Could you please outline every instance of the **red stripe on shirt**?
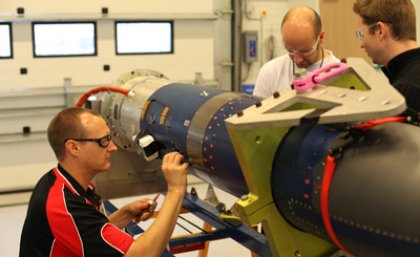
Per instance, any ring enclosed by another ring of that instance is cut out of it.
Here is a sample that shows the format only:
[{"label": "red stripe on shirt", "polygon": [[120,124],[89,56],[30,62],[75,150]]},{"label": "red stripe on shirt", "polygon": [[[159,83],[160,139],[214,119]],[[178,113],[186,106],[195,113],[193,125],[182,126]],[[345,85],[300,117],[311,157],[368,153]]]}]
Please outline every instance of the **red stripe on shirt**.
[{"label": "red stripe on shirt", "polygon": [[72,215],[68,212],[65,199],[64,192],[65,186],[61,179],[57,179],[50,191],[47,202],[47,217],[53,235],[56,240],[50,257],[63,256],[65,251],[67,255],[84,256],[83,243],[80,235]]},{"label": "red stripe on shirt", "polygon": [[101,231],[101,235],[104,240],[107,244],[111,246],[115,249],[119,251],[123,254],[125,254],[128,250],[134,240],[131,236],[126,233],[118,228],[114,225],[110,223],[105,223]]}]

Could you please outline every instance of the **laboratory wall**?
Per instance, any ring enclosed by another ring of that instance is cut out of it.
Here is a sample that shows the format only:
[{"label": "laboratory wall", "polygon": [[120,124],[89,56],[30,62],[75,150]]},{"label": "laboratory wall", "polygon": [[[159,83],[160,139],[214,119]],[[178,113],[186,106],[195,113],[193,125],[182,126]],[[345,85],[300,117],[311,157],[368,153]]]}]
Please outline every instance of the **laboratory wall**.
[{"label": "laboratory wall", "polygon": [[[0,4],[1,19],[13,22],[13,58],[0,60],[0,70],[4,75],[0,77],[0,88],[18,88],[52,87],[63,86],[63,78],[71,78],[73,85],[108,85],[117,79],[121,74],[134,69],[145,68],[157,70],[174,80],[194,80],[196,71],[202,73],[204,78],[213,79],[213,21],[217,18],[213,13],[213,0],[201,0],[199,5],[193,0],[172,1],[168,0],[146,1],[79,1],[19,1],[3,0]],[[33,58],[32,31],[31,22],[36,21],[61,21],[95,21],[97,25],[97,56],[84,57],[50,58]],[[115,51],[115,41],[114,24],[115,20],[174,20],[174,52],[170,54],[116,56]],[[18,8],[24,8],[24,15],[17,14]],[[26,74],[21,74],[21,68],[26,68]],[[109,70],[104,70],[104,65],[108,65]],[[103,8],[107,9],[107,13],[103,15]]]},{"label": "laboratory wall", "polygon": [[[56,164],[55,157],[47,142],[46,131],[49,122],[55,113],[67,106],[73,106],[79,97],[91,88],[111,85],[122,75],[137,69],[151,69],[160,72],[171,80],[192,83],[198,82],[204,85],[230,89],[230,84],[221,85],[218,81],[230,81],[230,68],[218,71],[219,80],[215,79],[215,68],[214,60],[218,58],[230,58],[230,49],[219,51],[215,58],[215,45],[221,45],[220,41],[230,38],[230,16],[222,14],[219,10],[230,9],[230,1],[201,0],[199,4],[195,0],[117,1],[102,1],[97,0],[87,1],[56,1],[2,0],[0,4],[0,23],[10,23],[12,30],[12,58],[0,58],[0,205],[19,203],[27,201],[30,191],[41,176]],[[96,22],[97,52],[92,56],[52,57],[34,57],[33,35],[32,22]],[[115,21],[173,21],[173,49],[172,53],[120,55],[116,55],[116,44]],[[214,32],[219,32],[216,43]]]}]

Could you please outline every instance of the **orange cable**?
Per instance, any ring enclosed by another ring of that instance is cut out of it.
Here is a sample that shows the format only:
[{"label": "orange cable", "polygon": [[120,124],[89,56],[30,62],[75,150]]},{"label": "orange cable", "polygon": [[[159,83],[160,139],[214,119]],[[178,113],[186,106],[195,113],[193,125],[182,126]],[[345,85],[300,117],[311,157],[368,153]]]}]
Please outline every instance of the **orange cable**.
[{"label": "orange cable", "polygon": [[124,95],[128,96],[130,90],[122,88],[117,87],[103,86],[101,87],[97,87],[88,91],[80,98],[76,104],[77,107],[82,107],[90,96],[97,93],[107,91],[109,92],[110,91],[124,94]]}]

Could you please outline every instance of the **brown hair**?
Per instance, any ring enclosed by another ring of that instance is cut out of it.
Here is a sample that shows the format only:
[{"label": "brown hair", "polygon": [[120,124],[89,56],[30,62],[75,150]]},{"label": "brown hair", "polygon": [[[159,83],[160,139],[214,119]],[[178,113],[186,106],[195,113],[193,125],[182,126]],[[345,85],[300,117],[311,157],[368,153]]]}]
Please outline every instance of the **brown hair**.
[{"label": "brown hair", "polygon": [[290,9],[283,18],[281,25],[281,28],[283,28],[284,24],[287,22],[291,15],[297,11],[298,10],[302,10],[302,9],[310,11],[314,15],[309,16],[305,16],[305,19],[306,17],[308,23],[313,27],[314,31],[314,35],[315,39],[321,32],[322,28],[322,23],[319,14],[313,9],[309,7],[305,6],[299,6]]},{"label": "brown hair", "polygon": [[74,107],[64,109],[57,114],[51,121],[48,127],[48,139],[49,143],[53,150],[56,156],[59,161],[63,159],[64,157],[65,150],[64,146],[65,140],[75,138],[85,138],[85,132],[80,118],[81,114],[89,113],[95,116],[100,116],[100,114],[96,112],[89,109]]},{"label": "brown hair", "polygon": [[[416,15],[414,6],[410,0],[356,0],[353,6],[353,11],[362,18],[364,24],[369,25],[380,21],[389,24],[391,29],[393,38],[397,40],[416,40]],[[377,28],[372,28],[371,31],[373,31]]]}]

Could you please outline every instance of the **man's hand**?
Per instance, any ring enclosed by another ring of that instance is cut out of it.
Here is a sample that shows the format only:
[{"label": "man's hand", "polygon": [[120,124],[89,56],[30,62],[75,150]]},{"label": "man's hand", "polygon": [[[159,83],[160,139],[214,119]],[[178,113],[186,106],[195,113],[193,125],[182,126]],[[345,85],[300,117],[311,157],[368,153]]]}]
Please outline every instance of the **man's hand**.
[{"label": "man's hand", "polygon": [[157,206],[157,199],[159,198],[160,194],[159,192],[154,198],[153,200],[148,200],[148,207],[144,209],[143,209],[139,212],[137,214],[133,221],[133,222],[137,223],[141,221],[145,221],[152,217],[155,210]]},{"label": "man's hand", "polygon": [[149,199],[142,199],[133,202],[127,205],[126,206],[126,210],[130,213],[128,214],[132,217],[131,220],[136,223],[137,223],[141,221],[145,221],[149,219],[153,214],[157,203],[156,203]]},{"label": "man's hand", "polygon": [[189,166],[187,162],[182,163],[185,157],[178,152],[170,152],[163,157],[162,166],[162,171],[165,177],[166,181],[168,185],[168,191],[173,190],[178,190],[185,191],[187,182],[187,175],[186,170]]}]

